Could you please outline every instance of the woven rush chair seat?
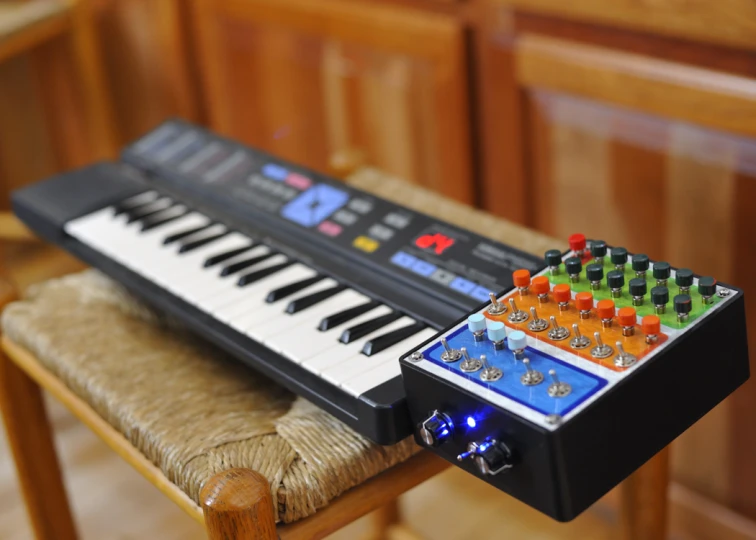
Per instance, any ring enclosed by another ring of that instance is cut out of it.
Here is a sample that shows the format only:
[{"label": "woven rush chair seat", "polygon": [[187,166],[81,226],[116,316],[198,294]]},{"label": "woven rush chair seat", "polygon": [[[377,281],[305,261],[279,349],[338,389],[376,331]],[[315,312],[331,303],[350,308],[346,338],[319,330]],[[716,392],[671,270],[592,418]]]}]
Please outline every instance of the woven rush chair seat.
[{"label": "woven rush chair seat", "polygon": [[[7,339],[32,353],[40,363],[101,416],[163,472],[165,476],[199,505],[201,487],[215,474],[234,467],[250,468],[262,474],[270,481],[278,522],[289,523],[315,513],[338,495],[419,452],[410,438],[389,448],[375,445],[315,406],[289,392],[189,333],[177,322],[155,312],[97,271],[90,270],[32,286],[22,301],[8,305],[2,316],[2,330]],[[351,178],[352,185],[536,253],[556,246],[554,241],[545,236],[501,220],[370,169],[363,169]]]}]

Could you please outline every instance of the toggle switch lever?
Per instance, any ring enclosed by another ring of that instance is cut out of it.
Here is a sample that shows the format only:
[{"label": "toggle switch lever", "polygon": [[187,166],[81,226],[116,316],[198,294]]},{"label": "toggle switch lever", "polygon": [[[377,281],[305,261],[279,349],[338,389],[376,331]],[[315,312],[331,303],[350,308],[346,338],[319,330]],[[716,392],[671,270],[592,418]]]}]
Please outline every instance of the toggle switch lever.
[{"label": "toggle switch lever", "polygon": [[467,447],[467,451],[457,456],[457,460],[461,462],[467,459],[472,459],[480,473],[485,476],[493,476],[513,467],[513,460],[512,453],[509,447],[500,441],[493,439],[487,439],[479,442],[475,441],[469,443]]}]

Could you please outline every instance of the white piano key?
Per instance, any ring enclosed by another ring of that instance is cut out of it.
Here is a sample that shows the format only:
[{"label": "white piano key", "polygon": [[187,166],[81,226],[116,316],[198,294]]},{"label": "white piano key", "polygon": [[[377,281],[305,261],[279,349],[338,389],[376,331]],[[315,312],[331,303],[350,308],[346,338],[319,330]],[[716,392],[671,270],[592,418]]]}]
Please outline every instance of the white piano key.
[{"label": "white piano key", "polygon": [[380,328],[360,339],[349,344],[345,344],[338,342],[332,347],[304,361],[302,365],[309,370],[321,375],[330,370],[334,369],[343,363],[349,361],[359,355],[361,358],[368,358],[360,354],[365,342],[375,337],[408,325],[416,322],[408,317],[404,316]]},{"label": "white piano key", "polygon": [[[372,357],[377,366],[342,382],[341,386],[352,395],[358,396],[401,374],[399,359],[401,356],[421,343],[433,337],[438,332],[433,329],[427,328],[384,351]],[[343,374],[345,375],[350,371],[344,370]]]},{"label": "white piano key", "polygon": [[312,334],[320,333],[316,327],[319,321],[324,317],[335,312],[357,306],[370,301],[368,297],[353,290],[346,289],[304,310],[292,315],[287,314],[283,319],[277,319],[255,329],[265,345],[277,352],[281,352],[284,346],[291,340],[309,340]]},{"label": "white piano key", "polygon": [[326,350],[337,345],[345,346],[337,341],[344,329],[350,325],[356,325],[380,316],[386,315],[392,311],[388,306],[377,304],[374,308],[342,324],[323,332],[317,329],[318,321],[311,322],[310,326],[306,328],[296,327],[295,331],[286,331],[291,336],[288,341],[283,342],[280,352],[297,363],[301,363]]}]

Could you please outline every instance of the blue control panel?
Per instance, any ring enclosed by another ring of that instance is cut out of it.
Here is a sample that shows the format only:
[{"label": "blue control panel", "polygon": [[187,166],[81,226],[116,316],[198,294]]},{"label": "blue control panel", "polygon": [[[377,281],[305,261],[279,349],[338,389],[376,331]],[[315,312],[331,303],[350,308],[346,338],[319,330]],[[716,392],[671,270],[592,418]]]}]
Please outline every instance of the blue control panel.
[{"label": "blue control panel", "polygon": [[[531,368],[541,373],[545,378],[545,384],[528,386],[521,383],[521,377],[526,373],[526,369],[521,361],[516,360],[512,351],[508,350],[508,344],[506,340],[504,349],[498,351],[490,340],[475,341],[473,335],[465,326],[447,336],[448,345],[453,349],[460,350],[465,346],[471,358],[480,358],[481,354],[486,355],[489,365],[501,369],[503,373],[501,378],[493,382],[483,382],[480,377],[480,372],[466,373],[460,368],[461,362],[446,363],[441,358],[444,349],[441,343],[437,342],[423,353],[426,359],[477,384],[545,415],[556,414],[563,416],[592,396],[607,384],[606,380],[530,347],[525,348],[525,356],[529,359]],[[550,369],[556,371],[560,381],[571,385],[571,392],[566,396],[555,398],[548,394]]]}]

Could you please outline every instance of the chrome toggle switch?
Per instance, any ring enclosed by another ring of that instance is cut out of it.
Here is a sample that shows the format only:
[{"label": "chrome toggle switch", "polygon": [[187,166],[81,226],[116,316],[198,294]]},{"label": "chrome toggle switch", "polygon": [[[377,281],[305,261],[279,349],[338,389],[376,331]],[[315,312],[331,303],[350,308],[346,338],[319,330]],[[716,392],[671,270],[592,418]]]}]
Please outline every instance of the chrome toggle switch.
[{"label": "chrome toggle switch", "polygon": [[488,439],[479,442],[475,441],[468,444],[467,451],[457,456],[457,460],[461,462],[467,459],[472,459],[480,473],[485,476],[493,476],[513,467],[513,460],[512,453],[509,447],[503,443],[494,439]]}]

